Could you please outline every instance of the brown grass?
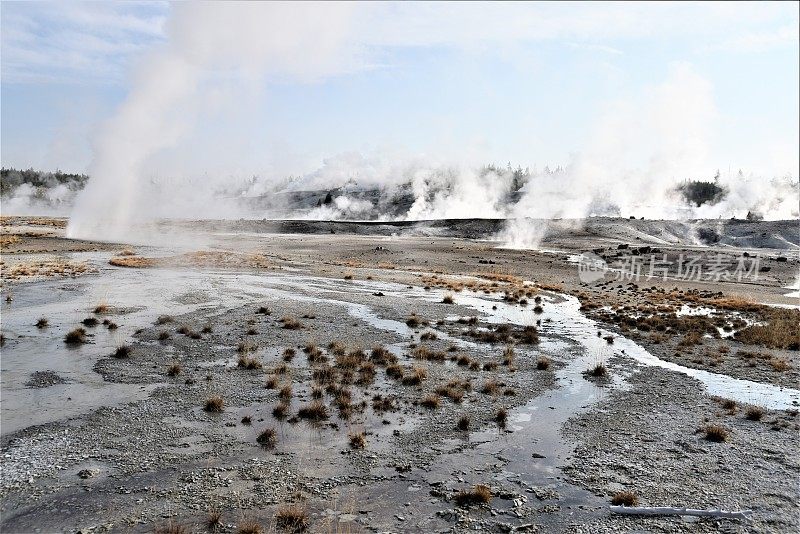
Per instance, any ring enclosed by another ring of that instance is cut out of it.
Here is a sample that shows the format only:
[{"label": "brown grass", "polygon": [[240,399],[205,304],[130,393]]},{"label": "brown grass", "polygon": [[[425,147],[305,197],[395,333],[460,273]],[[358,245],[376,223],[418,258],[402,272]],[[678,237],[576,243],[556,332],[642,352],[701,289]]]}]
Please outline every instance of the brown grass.
[{"label": "brown grass", "polygon": [[357,433],[352,433],[348,435],[349,444],[352,449],[364,449],[366,446],[366,434],[363,432],[359,432]]},{"label": "brown grass", "polygon": [[287,384],[280,389],[278,394],[279,398],[284,401],[288,401],[292,399],[293,393],[291,384]]},{"label": "brown grass", "polygon": [[236,534],[263,534],[264,531],[262,526],[256,521],[252,519],[247,519],[240,523],[237,527]]},{"label": "brown grass", "polygon": [[615,506],[626,506],[630,507],[637,506],[639,502],[638,498],[633,492],[629,491],[622,491],[613,495],[611,500],[611,504]]},{"label": "brown grass", "polygon": [[155,260],[156,259],[130,255],[132,256],[124,256],[114,257],[109,260],[109,264],[113,266],[131,268],[148,268],[155,267],[159,263]]},{"label": "brown grass", "polygon": [[289,406],[286,402],[281,402],[274,407],[272,411],[272,415],[277,419],[283,419],[287,417],[289,412]]},{"label": "brown grass", "polygon": [[491,491],[487,486],[479,484],[468,490],[463,490],[457,493],[454,498],[456,504],[460,507],[469,507],[473,505],[488,504],[492,497]]},{"label": "brown grass", "polygon": [[47,327],[49,323],[47,318],[42,317],[36,322],[35,326],[40,329],[42,329]]},{"label": "brown grass", "polygon": [[301,329],[303,326],[301,322],[293,317],[289,316],[285,316],[280,320],[283,324],[282,328],[286,329],[293,330]]},{"label": "brown grass", "polygon": [[598,364],[586,371],[586,374],[593,377],[602,378],[608,376],[608,370],[606,366],[602,363],[598,363]]},{"label": "brown grass", "polygon": [[218,395],[210,397],[205,401],[204,407],[204,411],[211,413],[219,413],[223,412],[224,408],[224,401],[222,397]]},{"label": "brown grass", "polygon": [[181,372],[182,368],[180,364],[180,363],[175,362],[171,364],[170,364],[167,369],[167,375],[173,377],[178,376]]},{"label": "brown grass", "polygon": [[536,362],[536,366],[537,370],[547,370],[549,369],[551,365],[551,360],[548,358],[543,356],[538,358]]},{"label": "brown grass", "polygon": [[276,446],[277,442],[277,434],[274,428],[269,427],[262,430],[259,434],[256,440],[261,446],[268,449],[272,449]]},{"label": "brown grass", "polygon": [[308,529],[309,523],[309,517],[304,507],[295,504],[281,506],[276,512],[275,519],[277,527],[291,532],[302,532]]},{"label": "brown grass", "polygon": [[263,366],[261,362],[258,358],[249,356],[243,354],[238,357],[237,366],[240,368],[250,370],[257,370],[262,368]]},{"label": "brown grass", "polygon": [[721,425],[716,424],[712,424],[707,426],[702,430],[705,432],[705,439],[709,441],[716,442],[724,442],[728,440],[729,436],[729,431]]},{"label": "brown grass", "polygon": [[449,294],[445,294],[442,301],[443,304],[452,304],[454,303],[454,299],[453,295]]},{"label": "brown grass", "polygon": [[469,430],[470,424],[471,421],[469,416],[467,415],[462,415],[459,419],[457,423],[457,429],[461,431],[465,431]]},{"label": "brown grass", "polygon": [[87,331],[83,328],[78,327],[74,329],[66,334],[63,341],[67,344],[79,344],[88,342],[86,337]]},{"label": "brown grass", "polygon": [[317,401],[313,401],[299,409],[298,414],[299,418],[315,421],[321,421],[328,418],[328,410],[324,403]]},{"label": "brown grass", "polygon": [[764,413],[764,409],[760,407],[756,406],[751,406],[746,409],[745,413],[745,417],[749,420],[756,421],[760,421],[763,417]]},{"label": "brown grass", "polygon": [[441,401],[439,396],[435,394],[430,394],[423,398],[420,402],[423,407],[430,409],[435,409],[439,407]]}]

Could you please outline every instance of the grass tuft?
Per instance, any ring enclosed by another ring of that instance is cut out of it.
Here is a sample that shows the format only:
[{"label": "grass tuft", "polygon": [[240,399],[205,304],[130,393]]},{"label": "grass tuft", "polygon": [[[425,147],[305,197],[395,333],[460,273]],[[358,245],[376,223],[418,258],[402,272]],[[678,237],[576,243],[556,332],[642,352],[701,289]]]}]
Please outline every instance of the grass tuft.
[{"label": "grass tuft", "polygon": [[479,484],[468,490],[463,490],[457,493],[454,499],[456,504],[460,507],[469,507],[473,505],[486,504],[490,502],[492,495],[490,490],[487,486]]},{"label": "grass tuft", "polygon": [[633,492],[629,491],[622,491],[613,495],[611,500],[611,504],[617,506],[626,506],[630,507],[637,506],[639,501],[637,496]]},{"label": "grass tuft", "polygon": [[221,413],[224,409],[224,401],[222,397],[218,395],[210,397],[205,401],[204,407],[204,411],[211,413]]}]

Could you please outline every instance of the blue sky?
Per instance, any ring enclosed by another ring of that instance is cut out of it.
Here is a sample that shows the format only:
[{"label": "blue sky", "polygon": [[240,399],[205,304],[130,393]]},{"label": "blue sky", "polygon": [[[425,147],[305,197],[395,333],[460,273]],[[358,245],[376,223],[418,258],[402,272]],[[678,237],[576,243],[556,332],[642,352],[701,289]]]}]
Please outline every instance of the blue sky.
[{"label": "blue sky", "polygon": [[[143,84],[164,74],[149,67],[154,56],[187,59],[193,73],[174,82],[192,87],[177,92],[166,108],[180,118],[179,133],[141,150],[139,165],[146,173],[216,173],[277,175],[308,173],[339,153],[356,152],[391,160],[423,156],[448,161],[511,163],[538,167],[570,164],[577,154],[590,153],[639,168],[665,157],[693,159],[686,172],[709,172],[730,166],[770,175],[798,173],[798,3],[720,4],[547,3],[513,4],[380,4],[264,6],[253,12],[235,3],[199,9],[162,3],[2,3],[2,165],[91,172],[99,139],[126,99],[135,100]],[[223,26],[210,51],[195,40]],[[140,114],[159,113],[162,108],[143,105]],[[163,118],[156,130],[169,129],[175,120]],[[245,19],[264,18],[253,26]]]}]

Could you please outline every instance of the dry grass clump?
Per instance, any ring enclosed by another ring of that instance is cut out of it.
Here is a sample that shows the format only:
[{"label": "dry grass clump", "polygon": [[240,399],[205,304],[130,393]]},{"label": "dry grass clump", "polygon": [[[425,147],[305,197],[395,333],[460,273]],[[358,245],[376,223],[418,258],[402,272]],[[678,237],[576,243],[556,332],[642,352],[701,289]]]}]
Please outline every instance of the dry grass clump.
[{"label": "dry grass clump", "polygon": [[42,317],[36,322],[35,326],[40,329],[42,329],[47,327],[49,323],[47,318]]},{"label": "dry grass clump", "polygon": [[551,364],[551,360],[548,358],[543,356],[538,358],[536,362],[536,366],[537,370],[547,370],[549,369]]},{"label": "dry grass clump", "polygon": [[119,257],[114,257],[109,260],[109,264],[113,266],[132,268],[148,268],[156,266],[157,262],[156,259],[137,256],[121,256]]},{"label": "dry grass clump", "polygon": [[256,521],[252,519],[248,519],[240,523],[237,527],[236,534],[263,534],[264,531],[262,526]]},{"label": "dry grass clump", "polygon": [[66,334],[63,341],[67,344],[79,344],[88,342],[86,337],[87,331],[83,328],[78,327],[74,329]]},{"label": "dry grass clump", "polygon": [[301,322],[295,318],[290,316],[285,316],[279,321],[283,324],[282,328],[290,330],[294,330],[301,329],[303,326]]},{"label": "dry grass clump", "polygon": [[420,336],[420,340],[423,341],[429,341],[436,340],[437,336],[435,332],[429,331],[425,331],[427,332],[423,332]]},{"label": "dry grass clump", "polygon": [[432,350],[427,347],[423,346],[419,346],[414,348],[411,353],[412,358],[425,361],[444,361],[447,357],[445,353],[440,351],[436,351]]},{"label": "dry grass clump", "polygon": [[251,342],[247,341],[241,341],[237,346],[237,352],[241,354],[245,354],[256,351],[259,347],[257,345]]},{"label": "dry grass clump", "polygon": [[512,367],[514,363],[515,359],[515,352],[513,346],[509,345],[504,349],[502,362],[504,366]]},{"label": "dry grass clump", "polygon": [[479,484],[468,490],[463,490],[457,493],[454,498],[456,504],[460,507],[469,507],[473,505],[488,504],[492,497],[491,491],[487,486]]},{"label": "dry grass clump", "polygon": [[381,346],[377,346],[372,349],[370,356],[370,361],[380,366],[384,366],[392,364],[397,362],[397,357],[387,349]]},{"label": "dry grass clump", "polygon": [[293,532],[303,532],[308,528],[309,522],[308,515],[304,507],[296,504],[291,504],[280,507],[275,514],[276,527]]},{"label": "dry grass clump", "polygon": [[439,396],[435,394],[430,394],[423,398],[420,402],[423,407],[430,409],[435,409],[439,407],[441,401]]},{"label": "dry grass clump", "polygon": [[287,402],[292,399],[293,393],[291,384],[287,384],[280,389],[278,394],[279,398]]},{"label": "dry grass clump", "polygon": [[291,362],[295,356],[297,354],[296,353],[295,349],[291,348],[286,348],[283,352],[282,357],[285,362]]},{"label": "dry grass clump", "polygon": [[204,411],[211,413],[221,413],[224,409],[224,401],[222,397],[218,395],[215,395],[208,398],[205,402],[204,407]]},{"label": "dry grass clump", "polygon": [[366,446],[366,434],[363,432],[359,432],[357,433],[352,433],[348,435],[349,444],[352,449],[364,449]]},{"label": "dry grass clump", "polygon": [[768,363],[775,371],[782,372],[788,371],[792,367],[788,360],[780,358],[771,358]]},{"label": "dry grass clump", "polygon": [[486,371],[490,371],[488,372],[495,371],[499,365],[495,362],[485,362],[483,365],[483,370]]},{"label": "dry grass clump", "polygon": [[93,327],[100,323],[99,322],[96,318],[92,317],[88,317],[81,321],[83,325],[89,327]]},{"label": "dry grass clump", "polygon": [[800,311],[793,309],[781,309],[777,308],[764,311],[761,315],[765,320],[765,324],[760,324],[748,326],[734,333],[736,340],[747,344],[758,345],[773,349],[800,350],[800,337],[797,333],[797,326],[800,321]]},{"label": "dry grass clump", "polygon": [[613,495],[611,500],[611,504],[615,506],[626,506],[630,507],[637,506],[639,502],[638,498],[633,492],[629,491],[622,491]]},{"label": "dry grass clump", "polygon": [[599,378],[603,378],[608,376],[608,369],[603,363],[599,363],[593,367],[589,369],[585,372],[588,376]]},{"label": "dry grass clump", "polygon": [[445,294],[442,300],[442,303],[445,304],[452,304],[454,303],[454,299],[453,295],[449,294]]},{"label": "dry grass clump", "polygon": [[181,372],[182,368],[180,364],[180,363],[175,362],[171,364],[170,364],[167,369],[167,375],[171,377],[173,377],[178,376]]},{"label": "dry grass clump", "polygon": [[174,318],[172,316],[166,315],[162,315],[157,318],[157,319],[155,323],[157,325],[161,325],[174,322]]},{"label": "dry grass clump", "polygon": [[406,325],[411,328],[416,328],[421,325],[427,324],[428,323],[422,320],[415,314],[411,314],[407,320],[406,321]]},{"label": "dry grass clump", "polygon": [[508,415],[507,409],[503,408],[500,408],[496,413],[494,418],[497,423],[502,426],[506,426],[505,425],[507,421]]},{"label": "dry grass clump", "polygon": [[221,511],[217,510],[212,510],[208,512],[206,520],[206,525],[209,530],[216,531],[222,524],[222,516]]},{"label": "dry grass clump", "polygon": [[728,440],[729,436],[729,431],[724,427],[720,425],[716,424],[712,424],[707,426],[702,430],[705,432],[705,439],[709,441],[716,442],[724,442]]},{"label": "dry grass clump", "polygon": [[257,309],[256,313],[259,314],[267,315],[271,315],[271,311],[268,307],[264,306],[262,306]]},{"label": "dry grass clump", "polygon": [[169,340],[171,336],[169,332],[167,331],[162,331],[158,334],[157,339],[160,341],[164,341]]},{"label": "dry grass clump", "polygon": [[272,449],[276,446],[277,442],[277,434],[274,428],[269,427],[262,430],[259,434],[256,440],[261,446],[265,448]]},{"label": "dry grass clump", "polygon": [[272,375],[267,378],[267,380],[265,383],[265,388],[268,389],[276,389],[278,384],[278,378]]},{"label": "dry grass clump", "polygon": [[465,431],[469,430],[471,421],[469,416],[467,415],[462,415],[458,420],[456,428],[461,431]]},{"label": "dry grass clump", "polygon": [[298,415],[301,419],[305,419],[315,421],[321,421],[328,418],[328,410],[324,403],[320,401],[312,401],[311,403],[300,408]]},{"label": "dry grass clump", "polygon": [[248,370],[257,370],[262,368],[263,366],[261,362],[258,358],[249,356],[245,354],[239,356],[237,363],[237,367]]},{"label": "dry grass clump", "polygon": [[410,374],[404,374],[402,381],[403,385],[418,385],[427,378],[427,370],[422,367],[415,366],[411,370]]},{"label": "dry grass clump", "polygon": [[287,417],[289,413],[289,406],[286,402],[281,402],[274,407],[272,411],[272,415],[277,419],[283,419]]},{"label": "dry grass clump", "polygon": [[530,344],[535,344],[539,343],[539,336],[537,328],[534,326],[525,326],[519,336],[520,342]]},{"label": "dry grass clump", "polygon": [[754,421],[759,421],[763,418],[764,414],[764,409],[758,406],[751,406],[746,409],[745,414],[746,419]]},{"label": "dry grass clump", "polygon": [[403,367],[398,364],[393,364],[388,366],[387,365],[385,372],[388,377],[398,379],[402,379],[404,372]]},{"label": "dry grass clump", "polygon": [[487,380],[483,385],[480,390],[481,393],[489,395],[497,395],[500,389],[500,384],[495,380]]}]

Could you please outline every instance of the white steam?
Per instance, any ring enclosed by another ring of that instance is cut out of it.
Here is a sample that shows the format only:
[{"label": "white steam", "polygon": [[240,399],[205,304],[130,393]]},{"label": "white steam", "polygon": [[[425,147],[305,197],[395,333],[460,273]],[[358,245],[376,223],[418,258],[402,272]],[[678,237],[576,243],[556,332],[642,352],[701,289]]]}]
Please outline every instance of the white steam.
[{"label": "white steam", "polygon": [[[352,5],[336,3],[224,3],[174,4],[167,32],[168,42],[144,61],[135,77],[132,91],[117,113],[97,134],[94,149],[94,159],[89,172],[92,178],[78,198],[68,229],[70,237],[120,238],[126,235],[132,222],[163,215],[157,210],[181,195],[190,195],[198,216],[206,216],[202,211],[207,195],[198,189],[169,191],[161,199],[143,177],[146,164],[163,150],[174,146],[190,131],[207,107],[214,107],[220,95],[236,100],[257,88],[264,76],[312,79],[348,70],[347,27]],[[234,93],[225,92],[236,86]]]},{"label": "white steam", "polygon": [[[710,180],[719,166],[726,170],[729,164],[709,158],[720,128],[711,85],[686,63],[673,64],[666,80],[637,95],[623,95],[604,110],[585,143],[563,167],[537,169],[533,161],[522,163],[533,168],[520,182],[521,169],[483,167],[462,161],[444,161],[427,157],[347,153],[327,159],[318,170],[296,177],[266,175],[244,179],[215,173],[193,177],[159,166],[165,153],[177,150],[184,158],[213,159],[228,147],[208,145],[202,153],[190,154],[185,138],[196,136],[201,117],[244,116],[265,81],[276,79],[310,80],[352,71],[360,52],[350,29],[355,4],[325,3],[220,3],[174,4],[165,45],[146,58],[135,75],[132,91],[117,113],[97,132],[89,182],[78,198],[67,230],[70,237],[124,239],[135,223],[163,217],[219,218],[245,216],[289,216],[316,219],[381,219],[510,218],[502,239],[514,248],[536,247],[547,230],[546,220],[556,218],[579,219],[596,214],[652,218],[745,217],[749,211],[771,219],[799,217],[797,176],[773,178],[770,173],[723,171],[717,179],[728,195],[715,205],[689,206],[675,189],[686,179]],[[318,196],[293,211],[294,194],[305,191],[331,191],[331,199],[323,203]]]}]

